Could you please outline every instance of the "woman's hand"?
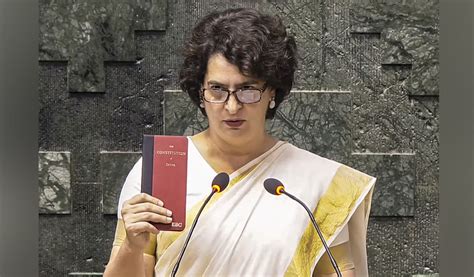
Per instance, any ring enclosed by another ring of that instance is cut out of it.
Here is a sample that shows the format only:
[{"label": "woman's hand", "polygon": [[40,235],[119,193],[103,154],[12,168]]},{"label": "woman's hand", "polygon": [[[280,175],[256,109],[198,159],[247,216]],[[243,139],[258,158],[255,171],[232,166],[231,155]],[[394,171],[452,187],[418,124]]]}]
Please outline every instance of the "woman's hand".
[{"label": "woman's hand", "polygon": [[126,231],[126,241],[129,247],[133,249],[143,251],[149,240],[149,233],[158,234],[160,231],[149,222],[170,224],[172,220],[171,218],[172,212],[163,207],[164,203],[159,199],[151,196],[145,193],[141,193],[124,202],[121,213],[124,223]]}]

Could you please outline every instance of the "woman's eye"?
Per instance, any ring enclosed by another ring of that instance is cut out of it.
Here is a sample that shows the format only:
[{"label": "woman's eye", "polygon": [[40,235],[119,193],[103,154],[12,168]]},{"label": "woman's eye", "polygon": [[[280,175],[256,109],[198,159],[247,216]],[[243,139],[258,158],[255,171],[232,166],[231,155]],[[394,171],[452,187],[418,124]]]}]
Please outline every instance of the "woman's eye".
[{"label": "woman's eye", "polygon": [[210,89],[217,91],[221,91],[224,90],[223,87],[215,85],[212,85],[211,87],[210,85]]},{"label": "woman's eye", "polygon": [[240,89],[242,90],[252,90],[256,89],[252,86],[245,86]]}]

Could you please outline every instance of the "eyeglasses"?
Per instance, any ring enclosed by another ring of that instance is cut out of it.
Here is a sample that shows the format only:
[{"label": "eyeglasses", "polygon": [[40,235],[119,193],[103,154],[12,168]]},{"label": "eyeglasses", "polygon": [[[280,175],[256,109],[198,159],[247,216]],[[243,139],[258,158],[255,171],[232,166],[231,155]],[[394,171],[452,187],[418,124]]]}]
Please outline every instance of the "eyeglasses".
[{"label": "eyeglasses", "polygon": [[257,103],[261,100],[261,96],[266,89],[268,84],[265,83],[262,89],[255,88],[251,86],[245,86],[236,90],[231,91],[219,85],[212,85],[208,88],[203,88],[202,91],[203,98],[206,102],[220,104],[227,102],[231,94],[234,94],[237,99],[240,103],[247,104]]}]

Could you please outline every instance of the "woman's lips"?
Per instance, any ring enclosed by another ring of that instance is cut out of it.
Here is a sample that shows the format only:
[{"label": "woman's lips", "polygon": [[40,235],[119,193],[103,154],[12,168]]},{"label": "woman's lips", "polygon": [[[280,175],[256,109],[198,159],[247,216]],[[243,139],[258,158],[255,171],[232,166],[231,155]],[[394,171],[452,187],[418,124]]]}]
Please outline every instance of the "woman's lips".
[{"label": "woman's lips", "polygon": [[238,120],[224,120],[224,123],[230,127],[233,128],[237,128],[241,126],[244,122],[244,120],[236,119]]}]

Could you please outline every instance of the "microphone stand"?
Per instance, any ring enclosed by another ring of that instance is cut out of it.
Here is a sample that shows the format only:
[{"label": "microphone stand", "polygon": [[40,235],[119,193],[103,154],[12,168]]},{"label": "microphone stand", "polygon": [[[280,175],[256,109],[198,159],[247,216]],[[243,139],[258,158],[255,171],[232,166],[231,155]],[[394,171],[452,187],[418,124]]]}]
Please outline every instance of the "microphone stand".
[{"label": "microphone stand", "polygon": [[173,268],[171,275],[172,277],[176,277],[175,276],[177,272],[181,261],[193,231],[196,225],[202,211],[207,204],[211,198],[216,192],[216,191],[217,190],[213,189],[209,196],[206,199],[197,214],[195,218],[188,234],[184,243],[184,245],[180,253],[177,261]]},{"label": "microphone stand", "polygon": [[280,191],[282,192],[280,193],[284,194],[297,202],[303,206],[307,212],[310,217],[311,221],[317,232],[326,251],[331,262],[331,263],[335,270],[338,277],[342,277],[342,275],[334,258],[327,244],[326,243],[322,233],[320,230],[312,213],[306,205],[300,200],[291,194],[287,192],[284,189]]}]

